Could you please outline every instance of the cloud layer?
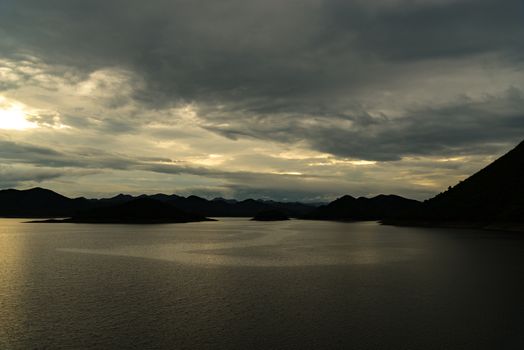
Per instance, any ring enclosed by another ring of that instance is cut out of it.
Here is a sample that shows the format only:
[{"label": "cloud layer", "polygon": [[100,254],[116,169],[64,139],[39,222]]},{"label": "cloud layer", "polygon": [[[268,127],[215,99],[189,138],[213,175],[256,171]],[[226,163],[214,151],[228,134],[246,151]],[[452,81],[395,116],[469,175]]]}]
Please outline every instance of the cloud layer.
[{"label": "cloud layer", "polygon": [[454,183],[510,148],[524,136],[524,50],[520,40],[524,36],[523,1],[465,0],[383,0],[377,1],[307,0],[303,1],[179,0],[135,1],[7,0],[0,2],[0,94],[3,102],[0,118],[12,117],[14,105],[37,127],[29,130],[0,130],[0,160],[12,173],[33,166],[35,177],[6,181],[18,187],[39,182],[74,193],[108,194],[120,191],[192,191],[209,195],[254,196],[317,200],[347,193],[367,195],[390,191],[423,199]]}]

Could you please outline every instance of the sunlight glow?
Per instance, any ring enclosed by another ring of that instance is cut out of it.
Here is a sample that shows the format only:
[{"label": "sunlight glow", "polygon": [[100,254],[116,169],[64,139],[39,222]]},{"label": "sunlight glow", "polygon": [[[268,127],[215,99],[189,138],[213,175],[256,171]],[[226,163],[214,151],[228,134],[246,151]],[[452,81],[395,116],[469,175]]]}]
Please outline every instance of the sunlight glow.
[{"label": "sunlight glow", "polygon": [[21,107],[14,105],[4,109],[0,109],[0,129],[19,130],[24,130],[38,127],[37,123],[32,122],[26,119],[26,114]]},{"label": "sunlight glow", "polygon": [[320,162],[316,162],[308,163],[308,166],[325,166],[342,165],[346,165],[363,166],[374,165],[378,163],[376,161],[358,160],[336,159],[328,159],[328,160]]},{"label": "sunlight glow", "polygon": [[271,172],[272,174],[281,175],[299,176],[303,175],[303,173],[299,172],[289,171],[291,172]]},{"label": "sunlight glow", "polygon": [[439,162],[453,162],[462,161],[466,158],[464,157],[453,157],[449,158],[446,158],[438,159]]},{"label": "sunlight glow", "polygon": [[354,160],[356,161],[349,161],[350,164],[359,166],[360,165],[375,165],[376,163],[376,161],[358,160]]},{"label": "sunlight glow", "polygon": [[210,166],[220,165],[221,164],[225,162],[225,161],[229,159],[223,155],[219,154],[209,154],[206,156],[190,157],[189,159],[191,163],[199,165]]}]

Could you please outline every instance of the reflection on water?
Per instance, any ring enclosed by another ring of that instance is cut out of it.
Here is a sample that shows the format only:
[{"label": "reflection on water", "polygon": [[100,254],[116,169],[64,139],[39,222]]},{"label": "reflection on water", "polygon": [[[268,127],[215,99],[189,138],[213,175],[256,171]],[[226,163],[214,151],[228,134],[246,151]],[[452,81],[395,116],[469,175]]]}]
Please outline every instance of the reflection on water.
[{"label": "reflection on water", "polygon": [[524,349],[523,303],[524,241],[520,236],[483,232],[382,226],[375,223],[346,223],[309,221],[253,222],[243,219],[226,219],[216,222],[164,225],[23,224],[14,219],[0,219],[0,349],[26,349],[31,348],[136,349],[293,349],[346,348],[461,349]]},{"label": "reflection on water", "polygon": [[[348,240],[335,247],[331,245],[315,244],[303,240],[303,226],[296,222],[262,223],[248,223],[242,222],[242,230],[230,232],[231,227],[222,228],[217,224],[215,242],[206,241],[207,236],[201,240],[197,240],[202,233],[208,233],[208,227],[196,225],[184,229],[189,231],[193,239],[199,241],[190,243],[186,242],[158,243],[118,246],[107,249],[94,249],[60,248],[59,250],[65,252],[122,256],[163,260],[189,264],[196,264],[206,266],[219,265],[273,267],[330,265],[347,264],[376,264],[410,259],[413,255],[422,254],[424,250],[411,248],[375,246],[376,242],[370,245],[360,246],[355,244],[348,246]],[[327,224],[320,222],[314,222],[313,226],[320,230]]]},{"label": "reflection on water", "polygon": [[25,275],[26,263],[29,258],[27,250],[27,242],[25,236],[20,236],[18,231],[9,226],[2,225],[0,231],[0,349],[8,349],[6,339],[20,336],[20,330],[15,327],[13,320],[21,320],[27,322],[26,315],[20,311],[23,309],[22,301],[24,300],[19,296],[22,291],[30,286],[31,281],[27,279]]}]

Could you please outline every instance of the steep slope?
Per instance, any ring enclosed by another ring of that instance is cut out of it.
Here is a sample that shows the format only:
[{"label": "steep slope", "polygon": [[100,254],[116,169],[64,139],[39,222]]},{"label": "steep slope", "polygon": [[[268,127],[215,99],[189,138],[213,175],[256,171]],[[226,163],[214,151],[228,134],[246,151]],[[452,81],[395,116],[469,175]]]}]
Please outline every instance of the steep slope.
[{"label": "steep slope", "polygon": [[419,216],[424,219],[439,220],[489,222],[498,222],[509,221],[520,222],[524,221],[524,142],[521,142],[518,146],[475,174],[451,188],[424,203],[423,210]]}]

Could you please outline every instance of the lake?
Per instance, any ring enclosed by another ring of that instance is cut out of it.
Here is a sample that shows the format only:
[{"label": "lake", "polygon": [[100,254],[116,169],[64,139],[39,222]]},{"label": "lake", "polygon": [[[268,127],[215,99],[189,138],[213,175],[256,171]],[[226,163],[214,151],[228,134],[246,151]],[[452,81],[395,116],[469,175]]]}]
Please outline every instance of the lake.
[{"label": "lake", "polygon": [[373,222],[348,223],[315,221],[253,222],[246,219],[222,218],[217,222],[152,225],[27,224],[18,219],[0,219],[0,349],[61,348],[90,349],[322,349],[515,349],[524,347],[524,235],[480,231],[383,226]]}]

